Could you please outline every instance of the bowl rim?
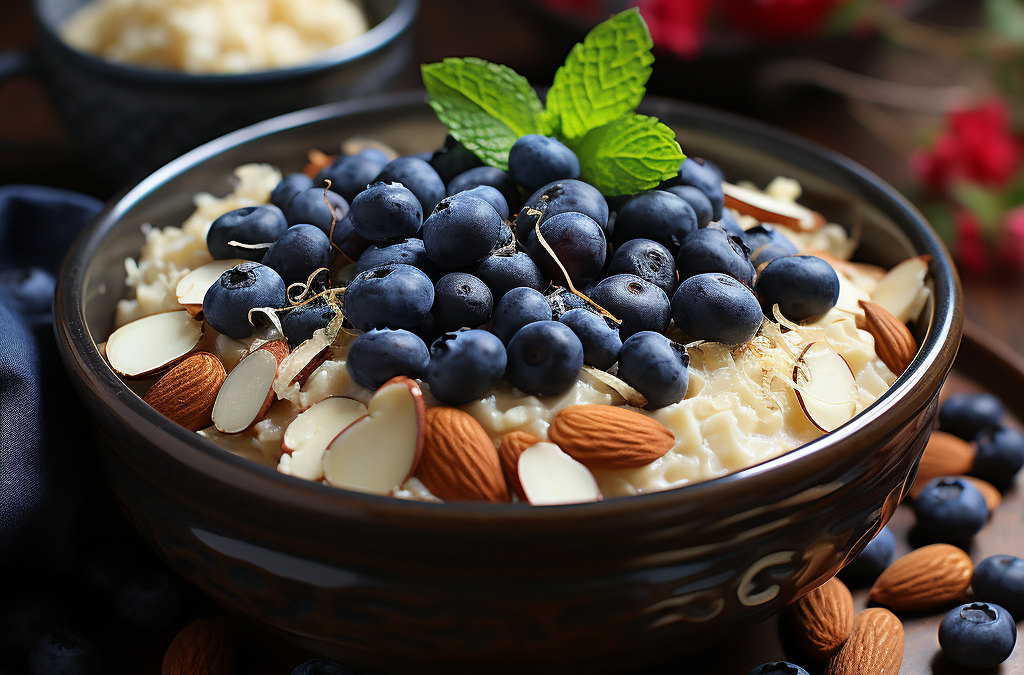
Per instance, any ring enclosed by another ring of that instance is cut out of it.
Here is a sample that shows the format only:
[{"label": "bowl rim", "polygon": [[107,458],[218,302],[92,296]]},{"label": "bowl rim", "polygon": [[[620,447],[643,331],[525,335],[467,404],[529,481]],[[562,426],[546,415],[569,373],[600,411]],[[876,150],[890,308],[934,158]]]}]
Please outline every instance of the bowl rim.
[{"label": "bowl rim", "polygon": [[673,489],[582,504],[571,504],[539,508],[526,504],[493,504],[473,502],[426,503],[352,491],[294,477],[227,451],[160,415],[127,387],[104,361],[86,326],[82,304],[84,269],[106,234],[133,205],[170,180],[218,154],[275,133],[336,118],[387,110],[413,109],[425,104],[423,90],[412,90],[333,103],[282,115],[222,136],[170,162],[110,202],[101,214],[79,235],[66,256],[58,280],[54,313],[54,327],[62,360],[120,421],[134,427],[162,452],[221,482],[267,500],[300,505],[325,517],[344,517],[356,511],[388,518],[414,518],[441,524],[501,521],[502,525],[528,525],[565,519],[590,520],[650,509],[679,509],[711,503],[733,504],[749,497],[750,488],[780,483],[796,485],[814,476],[823,466],[849,462],[849,454],[872,448],[871,439],[892,435],[903,422],[930,403],[950,369],[961,338],[963,319],[962,296],[958,275],[948,252],[926,220],[908,200],[872,172],[840,154],[770,125],[703,106],[650,96],[643,106],[650,113],[674,111],[723,135],[726,129],[737,135],[789,150],[786,158],[801,157],[829,165],[888,203],[891,213],[913,224],[924,254],[932,255],[929,270],[934,286],[932,323],[913,363],[878,400],[845,425],[791,451],[727,475]]},{"label": "bowl rim", "polygon": [[193,73],[136,66],[114,62],[75,48],[67,43],[53,26],[43,19],[39,8],[40,0],[34,0],[32,8],[38,28],[56,48],[90,68],[112,78],[159,86],[212,87],[266,85],[310,76],[364,59],[394,42],[411,27],[418,13],[420,0],[396,0],[395,8],[382,20],[364,33],[316,54],[312,60],[290,67],[239,73]]}]

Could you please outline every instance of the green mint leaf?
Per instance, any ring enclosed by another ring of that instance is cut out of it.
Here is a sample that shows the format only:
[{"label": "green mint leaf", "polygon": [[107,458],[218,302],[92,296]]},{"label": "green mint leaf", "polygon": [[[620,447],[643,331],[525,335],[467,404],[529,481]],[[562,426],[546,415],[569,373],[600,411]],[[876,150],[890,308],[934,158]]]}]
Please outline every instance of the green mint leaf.
[{"label": "green mint leaf", "polygon": [[580,138],[588,132],[635,110],[645,93],[645,85],[651,74],[654,58],[651,52],[653,42],[645,22],[637,9],[633,8],[615,15],[591,30],[582,43],[574,46],[562,67],[557,71],[547,97],[547,104],[550,111],[559,118],[563,136],[569,139]]},{"label": "green mint leaf", "polygon": [[508,151],[520,136],[542,132],[541,119],[543,107],[536,93],[527,80],[508,67],[491,63],[477,58],[448,58],[439,63],[424,64],[421,69],[423,82],[429,94],[428,102],[453,136],[486,163],[506,170]]},{"label": "green mint leaf", "polygon": [[581,164],[581,179],[597,187],[606,196],[631,194],[652,188],[676,174],[685,156],[675,138],[675,132],[656,118],[631,113],[589,132],[573,146]]}]

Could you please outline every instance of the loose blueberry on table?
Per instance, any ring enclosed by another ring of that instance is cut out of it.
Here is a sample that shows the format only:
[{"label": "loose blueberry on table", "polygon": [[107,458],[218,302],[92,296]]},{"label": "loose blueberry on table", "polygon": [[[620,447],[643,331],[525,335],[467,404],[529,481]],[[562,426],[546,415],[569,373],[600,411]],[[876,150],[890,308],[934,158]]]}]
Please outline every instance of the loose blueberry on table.
[{"label": "loose blueberry on table", "polygon": [[[884,270],[860,263],[856,275],[844,267],[852,243],[845,230],[795,201],[799,185],[780,177],[761,190],[731,185],[713,163],[684,155],[668,125],[632,111],[642,96],[650,56],[644,49],[615,68],[640,69],[633,97],[608,102],[608,120],[579,108],[570,91],[585,86],[599,92],[602,75],[570,59],[556,77],[545,108],[530,85],[514,72],[471,59],[450,59],[422,68],[429,102],[450,131],[443,147],[430,154],[400,156],[371,145],[284,176],[266,165],[242,167],[238,192],[202,203],[175,243],[155,230],[139,263],[134,296],[123,301],[104,353],[124,379],[158,378],[148,399],[158,411],[233,452],[260,457],[290,476],[410,499],[482,499],[553,504],[673,488],[743,468],[719,461],[687,462],[696,453],[767,460],[842,425],[881,395],[897,376],[881,359],[888,333],[862,324],[864,301],[898,324],[917,319],[908,301],[926,293],[924,277],[894,295]],[[633,439],[637,414],[661,430],[659,450],[638,466],[575,451],[570,438],[548,443],[548,426],[561,428],[581,405],[608,409],[593,433]],[[634,9],[609,18],[579,49],[600,62],[616,56],[595,46],[615,34],[632,36],[629,44],[650,45],[646,25]],[[1017,437],[989,430],[983,473],[1017,462]],[[983,405],[945,415],[960,433],[976,434],[992,425]],[[537,441],[506,463],[519,473],[507,480],[496,453],[511,431]],[[453,82],[470,82],[507,106],[487,111],[452,93]],[[188,266],[169,257],[193,244]],[[451,472],[417,472],[450,460]],[[472,438],[479,461],[464,462]],[[496,128],[517,129],[517,134],[495,135]],[[886,291],[883,301],[865,279]],[[208,396],[186,396],[200,386]]]}]

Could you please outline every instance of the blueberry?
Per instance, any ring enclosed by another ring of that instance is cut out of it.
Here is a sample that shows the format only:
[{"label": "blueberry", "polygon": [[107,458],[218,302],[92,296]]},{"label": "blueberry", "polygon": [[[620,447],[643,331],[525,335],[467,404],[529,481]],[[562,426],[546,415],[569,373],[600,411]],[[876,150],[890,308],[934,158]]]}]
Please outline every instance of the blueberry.
[{"label": "blueberry", "polygon": [[569,327],[556,321],[537,321],[521,327],[512,337],[508,344],[507,379],[513,386],[527,394],[538,396],[555,396],[563,393],[573,386],[577,380],[584,361],[582,342]]},{"label": "blueberry", "polygon": [[289,344],[293,349],[305,341],[312,338],[315,330],[325,328],[336,315],[335,311],[323,299],[317,299],[302,305],[291,308],[279,315],[285,337]]},{"label": "blueberry", "polygon": [[93,643],[87,638],[75,632],[64,629],[59,629],[39,638],[33,646],[28,656],[28,663],[30,675],[93,675],[101,671],[99,653]]},{"label": "blueberry", "polygon": [[331,246],[326,234],[313,225],[301,224],[288,229],[267,251],[263,259],[263,264],[277,271],[286,284],[305,283],[313,272],[319,269],[328,267],[330,263]]},{"label": "blueberry", "polygon": [[321,659],[313,659],[297,666],[290,675],[365,675],[363,671],[355,668],[332,661]]},{"label": "blueberry", "polygon": [[698,222],[694,211],[686,201],[668,191],[654,190],[636,195],[625,203],[616,216],[612,240],[619,247],[629,240],[641,238],[654,240],[673,251],[678,251],[686,237],[698,229]]},{"label": "blueberry", "polygon": [[52,274],[44,269],[36,267],[23,267],[0,272],[0,288],[7,292],[15,311],[25,316],[50,313],[52,306],[56,283]]},{"label": "blueberry", "polygon": [[426,344],[417,335],[405,330],[374,330],[361,334],[351,343],[346,360],[346,367],[353,380],[362,387],[375,390],[393,377],[402,376],[419,379],[424,376],[430,357]]},{"label": "blueberry", "polygon": [[688,373],[689,357],[684,347],[659,333],[650,331],[642,331],[625,340],[619,353],[618,377],[637,390],[647,399],[649,408],[660,408],[682,400],[688,388]]},{"label": "blueberry", "polygon": [[313,179],[302,173],[294,173],[284,176],[271,193],[270,200],[271,204],[283,210],[293,197],[300,192],[312,188],[314,185]]},{"label": "blueberry", "polygon": [[278,273],[269,267],[255,262],[245,262],[225,271],[207,291],[203,303],[203,311],[206,322],[218,332],[235,339],[243,339],[252,336],[254,327],[249,320],[249,310],[265,307],[278,308],[287,306],[286,284]]},{"label": "blueberry", "polygon": [[1016,620],[1024,616],[1024,559],[1009,555],[996,555],[987,558],[978,563],[973,574],[971,585],[978,600],[997,603],[1006,608]]},{"label": "blueberry", "polygon": [[687,185],[678,185],[664,188],[664,190],[671,193],[684,200],[693,210],[697,220],[697,224],[699,228],[704,228],[713,220],[713,208],[710,201],[702,191],[695,187]]},{"label": "blueberry", "polygon": [[460,194],[443,200],[423,225],[422,234],[427,253],[431,260],[442,269],[450,270],[476,265],[489,255],[498,239],[502,223],[500,215],[484,199]]},{"label": "blueberry", "polygon": [[547,300],[539,291],[526,287],[517,287],[506,292],[495,306],[492,319],[492,330],[500,338],[503,343],[507,344],[518,330],[529,323],[540,321],[550,321],[552,317],[552,312]]},{"label": "blueberry", "polygon": [[764,224],[759,224],[745,231],[743,239],[751,253],[751,262],[758,267],[777,258],[799,254],[796,246],[786,237],[770,225]]},{"label": "blueberry", "polygon": [[693,158],[687,157],[682,163],[676,177],[666,182],[665,186],[678,185],[689,185],[697,188],[703,192],[713,207],[712,220],[717,221],[722,217],[724,206],[724,197],[721,174]]},{"label": "blueberry", "polygon": [[484,282],[490,290],[493,299],[496,304],[510,290],[517,287],[525,287],[540,291],[545,287],[542,276],[536,265],[528,255],[522,252],[517,252],[510,255],[506,254],[493,254],[480,263],[474,274]]},{"label": "blueberry", "polygon": [[999,398],[989,393],[973,394],[960,393],[949,396],[939,408],[939,428],[967,440],[971,440],[984,428],[1000,426],[1004,412],[1003,404]]},{"label": "blueberry", "polygon": [[575,153],[557,139],[535,134],[530,134],[521,137],[514,143],[508,154],[509,174],[516,183],[531,191],[535,191],[540,187],[555,181],[566,179],[577,179],[580,175],[580,163]]},{"label": "blueberry", "polygon": [[515,251],[515,235],[509,223],[503,220],[499,228],[499,235],[490,253],[492,254],[502,252],[502,253]]},{"label": "blueberry", "polygon": [[356,269],[359,273],[377,267],[389,264],[397,263],[410,265],[419,269],[432,278],[438,278],[443,275],[440,270],[430,259],[427,255],[423,240],[415,237],[385,246],[370,245],[358,259]]},{"label": "blueberry", "polygon": [[920,533],[930,540],[963,545],[967,544],[984,525],[989,514],[983,495],[974,485],[965,479],[953,477],[939,477],[931,480],[912,504]]},{"label": "blueberry", "polygon": [[326,186],[325,181],[330,180],[330,190],[342,196],[347,202],[351,202],[360,192],[364,191],[385,166],[388,160],[380,151],[364,151],[354,155],[344,155],[336,159],[331,165],[320,171],[313,182],[314,187],[322,188]]},{"label": "blueberry", "polygon": [[356,262],[372,243],[356,231],[350,218],[346,216],[335,223],[332,234],[329,226],[325,232],[330,235],[333,246],[350,262]]},{"label": "blueberry", "polygon": [[668,328],[671,315],[671,303],[666,293],[662,289],[639,277],[629,274],[619,274],[604,279],[594,287],[589,298],[620,320],[620,336],[625,339],[640,331],[651,331],[662,332]]},{"label": "blueberry", "polygon": [[448,183],[456,176],[482,164],[481,160],[472,152],[450,135],[447,135],[443,147],[433,152],[428,162],[444,182]]},{"label": "blueberry", "polygon": [[739,224],[730,211],[724,211],[720,220],[709,223],[708,227],[723,230],[743,241],[745,236],[745,230]]},{"label": "blueberry", "polygon": [[584,363],[603,370],[610,368],[616,362],[622,344],[618,328],[596,313],[586,308],[579,308],[570,310],[561,315],[558,321],[568,326],[580,340],[583,347]]},{"label": "blueberry", "polygon": [[800,255],[778,258],[767,264],[758,275],[754,288],[766,317],[774,320],[773,306],[777,304],[783,316],[791,321],[799,322],[820,317],[833,308],[838,300],[840,289],[838,276],[830,264],[820,258]]},{"label": "blueberry", "polygon": [[[604,233],[597,222],[584,214],[577,212],[565,212],[543,220],[540,227],[541,235],[558,258],[576,288],[585,292],[599,279],[605,264],[607,245]],[[564,283],[564,275],[548,251],[538,240],[536,232],[531,231],[526,241],[527,252],[537,265],[545,279],[552,280],[556,283]]]},{"label": "blueberry", "polygon": [[842,578],[852,585],[869,585],[894,561],[896,550],[896,538],[886,525],[875,536],[859,554],[841,572]]},{"label": "blueberry", "polygon": [[463,193],[469,195],[480,198],[488,202],[499,214],[503,220],[507,221],[510,216],[510,210],[507,200],[499,190],[489,185],[481,185],[474,188],[463,191]]},{"label": "blueberry", "polygon": [[1006,489],[1012,486],[1014,478],[1024,464],[1024,434],[1015,429],[1007,427],[990,427],[979,432],[974,438],[977,449],[971,473],[985,480],[1000,489]]},{"label": "blueberry", "polygon": [[158,572],[147,572],[130,578],[121,585],[116,594],[114,606],[117,616],[127,625],[133,628],[154,632],[160,632],[176,628],[184,606],[184,590],[178,580],[166,574]]},{"label": "blueberry", "polygon": [[626,242],[616,250],[605,273],[610,276],[617,274],[631,274],[642,278],[660,288],[668,294],[672,293],[676,286],[675,263],[670,251],[661,244],[649,239],[633,239]]},{"label": "blueberry", "polygon": [[230,244],[233,240],[242,244],[273,244],[289,227],[282,210],[273,205],[261,205],[236,209],[220,216],[213,222],[208,231],[206,240],[209,253],[217,260],[237,258],[258,261],[262,259],[267,249],[263,248],[253,249]]},{"label": "blueberry", "polygon": [[429,214],[446,194],[445,185],[436,171],[424,160],[412,157],[400,157],[386,164],[373,182],[400,183],[410,190],[417,198],[421,205],[423,214]]},{"label": "blueberry", "polygon": [[330,234],[332,223],[336,224],[341,222],[349,213],[349,203],[341,195],[321,187],[314,187],[298,193],[282,210],[287,221],[288,225],[307,224],[315,225],[326,234]]},{"label": "blueberry", "polygon": [[492,187],[500,192],[510,210],[515,210],[520,202],[518,187],[507,172],[488,166],[481,166],[466,171],[458,175],[448,182],[447,195],[450,196],[482,186]]},{"label": "blueberry", "polygon": [[390,264],[359,273],[346,288],[343,305],[346,318],[359,330],[367,331],[373,328],[411,329],[418,326],[430,309],[434,299],[434,287],[430,280],[423,272],[412,266],[401,264]]},{"label": "blueberry", "polygon": [[732,277],[719,273],[704,273],[690,277],[682,282],[672,299],[672,315],[678,328],[695,339],[716,342],[731,346],[744,344],[755,336],[763,320],[761,308],[756,297],[748,288]]},{"label": "blueberry", "polygon": [[445,332],[463,328],[475,328],[490,321],[493,307],[490,290],[482,280],[468,273],[454,272],[443,276],[435,286],[434,302],[431,311],[438,329]]},{"label": "blueberry", "polygon": [[709,227],[695,231],[684,240],[677,254],[676,266],[680,281],[701,273],[717,272],[728,274],[748,286],[754,284],[755,270],[748,257],[748,251],[742,241],[720,229]]},{"label": "blueberry", "polygon": [[797,665],[786,661],[777,661],[764,663],[749,671],[748,675],[808,675],[808,671]]},{"label": "blueberry", "polygon": [[68,620],[67,611],[55,595],[29,590],[22,590],[5,599],[0,610],[0,656],[7,655],[21,657],[39,637],[59,628]]},{"label": "blueberry", "polygon": [[985,602],[972,602],[953,609],[943,619],[939,628],[938,637],[943,653],[951,661],[968,669],[982,669],[993,668],[1006,660],[1010,655],[1015,645],[1017,633],[1015,624],[1009,613],[1001,606]]},{"label": "blueberry", "polygon": [[430,362],[427,371],[427,380],[431,393],[441,402],[451,405],[461,405],[485,397],[498,382],[505,372],[507,361],[506,351],[500,340],[492,334],[482,329],[445,333],[431,345]]},{"label": "blueberry", "polygon": [[576,212],[585,214],[597,223],[601,229],[607,232],[609,214],[608,203],[598,190],[587,183],[577,180],[562,180],[545,185],[531,195],[516,219],[516,233],[518,241],[525,243],[530,232],[534,230],[536,224],[561,213]]},{"label": "blueberry", "polygon": [[559,320],[565,313],[574,309],[587,309],[593,311],[592,305],[583,298],[566,289],[560,287],[556,287],[553,291],[550,290],[545,296],[547,302],[551,310],[553,320]]},{"label": "blueberry", "polygon": [[356,231],[369,240],[379,242],[406,238],[414,235],[422,228],[423,212],[420,203],[414,194],[403,185],[396,183],[374,183],[355,197],[351,203],[349,216]]}]

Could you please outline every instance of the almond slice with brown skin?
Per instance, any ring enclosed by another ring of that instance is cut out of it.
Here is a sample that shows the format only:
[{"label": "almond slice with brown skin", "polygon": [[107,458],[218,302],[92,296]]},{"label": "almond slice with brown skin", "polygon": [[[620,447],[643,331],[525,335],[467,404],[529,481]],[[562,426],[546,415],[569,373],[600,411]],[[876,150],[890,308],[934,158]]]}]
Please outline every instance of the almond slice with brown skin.
[{"label": "almond slice with brown skin", "polygon": [[564,408],[552,419],[548,432],[549,439],[565,453],[590,469],[623,469],[638,468],[650,464],[670,451],[675,444],[675,435],[666,426],[650,417],[625,408],[603,405],[577,405]]},{"label": "almond slice with brown skin", "polygon": [[812,342],[805,348],[793,369],[793,382],[798,385],[796,396],[801,407],[810,422],[823,432],[831,432],[851,419],[856,414],[859,391],[854,374],[845,359],[825,342]]},{"label": "almond slice with brown skin", "polygon": [[601,493],[594,477],[586,467],[562,451],[557,445],[547,442],[541,442],[526,448],[519,457],[517,469],[518,479],[528,502],[535,506],[556,505],[597,501],[601,499]]},{"label": "almond slice with brown skin", "polygon": [[274,400],[273,382],[277,375],[280,362],[286,352],[286,347],[281,349],[281,341],[275,341],[245,355],[227,377],[220,388],[212,412],[212,420],[218,431],[227,434],[236,434],[245,431],[264,417]]},{"label": "almond slice with brown skin", "polygon": [[202,311],[203,301],[208,290],[220,277],[227,270],[246,261],[239,259],[231,259],[229,260],[216,260],[192,270],[180,279],[175,288],[176,299],[192,316],[197,317]]},{"label": "almond slice with brown skin", "polygon": [[899,611],[914,611],[936,608],[962,599],[970,584],[974,569],[970,557],[960,548],[946,544],[933,544],[915,550],[894,562],[877,578],[869,593],[872,601]]},{"label": "almond slice with brown skin", "polygon": [[423,453],[416,475],[431,493],[444,500],[453,501],[474,501],[507,502],[511,499],[496,449],[483,427],[469,414],[457,408],[439,406],[427,409]]},{"label": "almond slice with brown skin", "polygon": [[813,231],[823,226],[826,222],[823,216],[795,202],[784,201],[759,191],[724,182],[722,186],[725,200],[725,206],[733,209],[744,215],[748,215],[763,223],[777,224],[799,231]]},{"label": "almond slice with brown skin", "polygon": [[808,593],[794,603],[789,610],[798,643],[809,654],[817,658],[826,658],[840,647],[850,635],[853,629],[855,615],[852,595],[846,586],[838,578],[834,578]]},{"label": "almond slice with brown skin", "polygon": [[[318,402],[298,415],[286,428],[282,442],[283,457],[277,469],[283,473],[310,480],[319,480],[323,478],[323,455],[330,443],[347,427],[358,419],[368,414],[367,408],[362,402],[355,399],[343,397],[329,397]],[[284,455],[289,455],[288,459],[284,460]]]},{"label": "almond slice with brown skin", "polygon": [[143,377],[153,374],[182,360],[196,348],[203,334],[203,323],[195,320],[184,309],[145,317],[121,326],[110,335],[104,347],[105,355],[109,364],[119,375],[132,378]]},{"label": "almond slice with brown skin", "polygon": [[498,451],[500,461],[503,473],[507,483],[520,500],[525,502],[527,498],[518,477],[518,463],[520,455],[529,447],[541,442],[539,437],[521,430],[506,433],[502,438]]},{"label": "almond slice with brown skin", "polygon": [[958,437],[948,433],[936,430],[931,433],[925,449],[919,462],[917,475],[909,493],[912,498],[917,498],[929,481],[938,477],[962,475],[970,472],[973,466],[975,450],[971,444]]},{"label": "almond slice with brown skin", "polygon": [[273,385],[276,394],[282,398],[289,387],[296,384],[301,387],[315,370],[332,356],[331,346],[323,332],[318,330],[313,337],[297,346],[282,363],[278,376]]},{"label": "almond slice with brown skin", "polygon": [[885,308],[899,320],[904,323],[915,320],[923,307],[929,293],[925,284],[931,258],[928,254],[906,259],[888,271],[884,277],[879,280],[871,294],[871,301]]},{"label": "almond slice with brown skin", "polygon": [[898,675],[903,660],[905,640],[905,634],[900,620],[888,610],[881,608],[869,608],[861,612],[854,621],[853,630],[849,638],[830,660],[826,671],[827,675]]},{"label": "almond slice with brown skin", "polygon": [[895,375],[901,375],[915,358],[917,351],[917,343],[907,326],[889,311],[877,303],[861,300],[858,305],[864,310],[864,318],[858,317],[857,325],[871,334],[874,339],[876,355]]},{"label": "almond slice with brown skin", "polygon": [[207,352],[197,352],[180,362],[161,377],[147,392],[143,400],[167,418],[192,431],[196,431],[210,426],[213,406],[220,388],[226,377],[225,367],[217,357]]}]

